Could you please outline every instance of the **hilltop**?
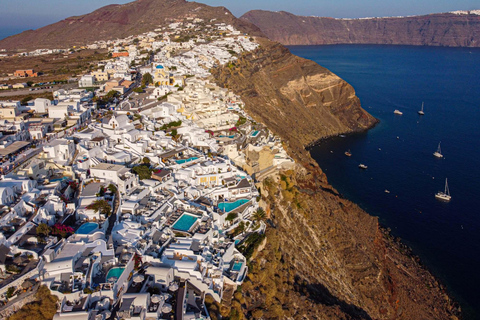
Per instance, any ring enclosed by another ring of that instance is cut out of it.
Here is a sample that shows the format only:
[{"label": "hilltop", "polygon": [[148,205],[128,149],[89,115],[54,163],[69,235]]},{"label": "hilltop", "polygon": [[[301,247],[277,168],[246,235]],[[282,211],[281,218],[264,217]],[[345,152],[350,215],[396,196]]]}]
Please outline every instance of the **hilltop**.
[{"label": "hilltop", "polygon": [[266,36],[285,45],[316,45],[339,44],[374,44],[407,45],[446,46],[457,47],[480,47],[480,18],[479,11],[460,11],[419,16],[351,19],[337,19],[325,17],[299,16],[284,11],[276,12],[257,10],[246,12],[240,19],[257,25]]},{"label": "hilltop", "polygon": [[0,48],[12,51],[22,51],[43,48],[68,48],[74,46],[81,46],[95,41],[116,39],[144,33],[173,22],[177,19],[201,17],[208,20],[215,19],[217,23],[224,22],[253,35],[260,35],[258,28],[248,22],[237,19],[224,7],[211,7],[203,4],[181,0],[138,0],[122,5],[109,5],[85,15],[71,17],[35,30],[29,30],[13,36],[8,37],[0,41]]}]

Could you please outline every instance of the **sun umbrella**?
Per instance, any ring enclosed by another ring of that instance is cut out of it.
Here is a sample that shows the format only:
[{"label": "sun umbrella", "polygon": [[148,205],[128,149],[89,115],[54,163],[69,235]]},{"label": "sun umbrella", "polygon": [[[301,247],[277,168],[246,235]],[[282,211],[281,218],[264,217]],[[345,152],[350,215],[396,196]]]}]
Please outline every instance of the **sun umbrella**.
[{"label": "sun umbrella", "polygon": [[133,281],[137,283],[140,283],[144,280],[144,276],[140,274],[137,274],[137,275],[133,277]]},{"label": "sun umbrella", "polygon": [[178,290],[179,286],[178,288],[178,284],[174,283],[173,283],[169,285],[169,290],[173,292],[177,290]]},{"label": "sun umbrella", "polygon": [[154,303],[159,303],[162,299],[163,301],[163,297],[159,295],[153,295],[151,299],[151,302]]},{"label": "sun umbrella", "polygon": [[161,309],[162,313],[168,313],[172,311],[172,305],[167,303],[165,303]]}]

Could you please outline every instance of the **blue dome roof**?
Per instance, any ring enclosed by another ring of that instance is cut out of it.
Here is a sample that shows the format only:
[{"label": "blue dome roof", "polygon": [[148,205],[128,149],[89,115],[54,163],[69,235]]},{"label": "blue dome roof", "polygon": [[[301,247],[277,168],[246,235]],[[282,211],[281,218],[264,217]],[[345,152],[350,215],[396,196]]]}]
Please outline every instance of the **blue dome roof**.
[{"label": "blue dome roof", "polygon": [[156,69],[162,69],[165,68],[161,65],[158,65],[157,64]]}]

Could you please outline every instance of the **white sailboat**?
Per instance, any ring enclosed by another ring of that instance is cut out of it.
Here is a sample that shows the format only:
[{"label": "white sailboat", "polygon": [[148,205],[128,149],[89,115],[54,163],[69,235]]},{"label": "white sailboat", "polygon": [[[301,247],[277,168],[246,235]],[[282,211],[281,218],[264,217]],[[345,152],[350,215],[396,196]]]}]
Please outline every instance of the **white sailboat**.
[{"label": "white sailboat", "polygon": [[401,115],[403,114],[400,110],[396,109],[395,111],[394,109],[394,114]]},{"label": "white sailboat", "polygon": [[438,192],[435,194],[435,198],[436,198],[443,201],[450,201],[451,199],[451,197],[448,186],[447,178],[446,177],[445,188],[444,192]]},{"label": "white sailboat", "polygon": [[438,146],[437,151],[433,153],[434,156],[438,158],[443,158],[443,156],[441,152],[441,148],[440,146],[441,142],[439,142]]},{"label": "white sailboat", "polygon": [[419,116],[420,115],[424,115],[424,111],[423,110],[424,106],[424,102],[422,102],[422,105],[421,110],[418,111]]}]

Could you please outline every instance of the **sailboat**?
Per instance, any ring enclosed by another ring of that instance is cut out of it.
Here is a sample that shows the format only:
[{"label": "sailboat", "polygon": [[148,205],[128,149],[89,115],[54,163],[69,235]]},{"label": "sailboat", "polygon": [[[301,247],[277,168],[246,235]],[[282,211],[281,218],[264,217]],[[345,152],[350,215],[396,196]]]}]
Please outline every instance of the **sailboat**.
[{"label": "sailboat", "polygon": [[352,155],[351,151],[350,153],[350,148],[349,150],[345,152],[345,154],[346,156],[351,157]]},{"label": "sailboat", "polygon": [[435,194],[435,198],[444,201],[450,201],[451,199],[451,197],[448,186],[447,177],[445,183],[445,188],[444,192],[438,192]]},{"label": "sailboat", "polygon": [[422,105],[421,110],[418,111],[419,116],[420,115],[424,115],[424,111],[423,110],[424,106],[424,102],[422,102]]},{"label": "sailboat", "polygon": [[440,141],[438,145],[437,151],[433,153],[434,156],[438,158],[443,158],[443,156],[441,152],[440,142],[441,143]]}]

